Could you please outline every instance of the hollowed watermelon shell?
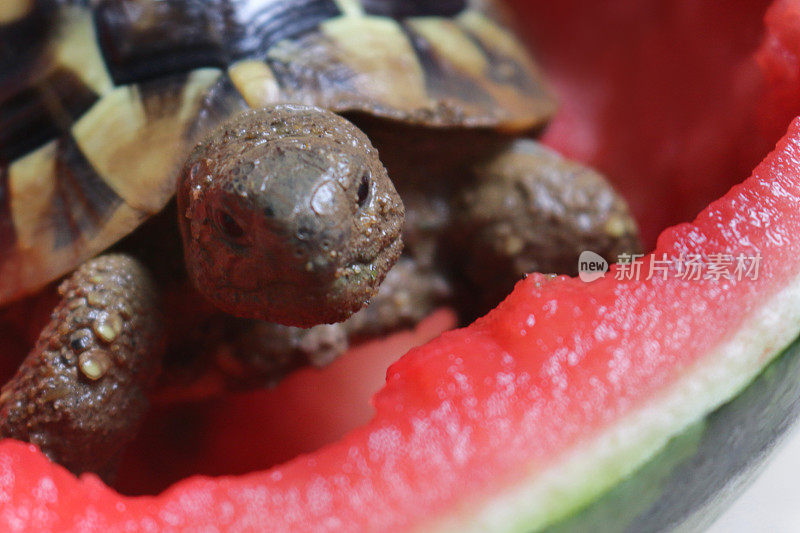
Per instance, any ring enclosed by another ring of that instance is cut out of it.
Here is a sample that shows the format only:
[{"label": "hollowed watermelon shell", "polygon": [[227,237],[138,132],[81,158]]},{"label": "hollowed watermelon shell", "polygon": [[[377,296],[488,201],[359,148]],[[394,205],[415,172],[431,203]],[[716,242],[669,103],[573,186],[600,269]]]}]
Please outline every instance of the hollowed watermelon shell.
[{"label": "hollowed watermelon shell", "polygon": [[[558,527],[667,527],[695,514],[721,486],[752,463],[796,410],[798,362],[792,351],[743,394],[742,390],[800,331],[800,119],[750,178],[710,205],[693,221],[661,232],[654,254],[727,253],[762,257],[759,278],[725,282],[665,280],[618,282],[610,276],[588,285],[573,279],[529,276],[498,309],[466,329],[454,331],[408,353],[389,369],[386,385],[374,399],[376,417],[340,441],[272,469],[238,477],[188,478],[157,497],[125,498],[89,475],[77,480],[24,444],[0,443],[0,528],[146,529],[215,528],[294,530],[533,530],[565,520]],[[604,167],[629,192],[648,232],[665,220],[681,219],[695,206],[695,197],[729,184],[752,158],[758,157],[773,130],[798,110],[795,93],[786,89],[797,79],[800,24],[796,2],[778,2],[770,14],[771,32],[755,61],[751,53],[758,42],[762,5],[723,7],[713,1],[620,2],[534,2],[526,12],[566,107],[546,137],[552,145]],[[740,424],[750,437],[730,441],[732,427]],[[737,401],[703,421],[708,413],[738,394]],[[714,38],[728,37],[732,44],[721,46]],[[619,482],[651,460],[636,476]],[[568,516],[593,503],[582,515]]]}]

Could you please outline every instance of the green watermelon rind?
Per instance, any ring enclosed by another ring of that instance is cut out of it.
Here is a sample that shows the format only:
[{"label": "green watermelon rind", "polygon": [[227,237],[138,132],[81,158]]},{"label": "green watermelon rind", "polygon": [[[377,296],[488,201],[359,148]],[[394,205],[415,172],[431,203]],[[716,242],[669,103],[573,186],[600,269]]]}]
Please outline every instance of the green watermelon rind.
[{"label": "green watermelon rind", "polygon": [[641,468],[586,507],[552,527],[546,528],[547,533],[573,533],[590,531],[594,533],[652,532],[673,531],[679,527],[683,531],[701,531],[715,520],[761,469],[773,450],[787,434],[800,412],[800,338],[778,357],[742,392],[699,422],[672,439],[666,447]]},{"label": "green watermelon rind", "polygon": [[[702,452],[700,447],[704,440],[708,426],[707,421],[703,420],[691,426],[679,435],[671,439],[667,445],[632,475],[623,480],[590,504],[551,527],[546,528],[547,533],[570,533],[591,531],[595,533],[620,533],[628,531],[662,501],[677,470]],[[649,520],[653,530],[659,530],[659,524]]]},{"label": "green watermelon rind", "polygon": [[526,481],[493,496],[481,503],[480,508],[461,508],[435,523],[426,525],[426,531],[454,531],[464,532],[497,531],[524,532],[539,531],[562,520],[594,501],[653,458],[670,440],[743,391],[775,357],[790,345],[800,332],[800,277],[796,277],[784,288],[766,300],[738,326],[730,326],[734,333],[685,371],[682,377],[647,403],[567,452],[544,471],[532,472]]}]

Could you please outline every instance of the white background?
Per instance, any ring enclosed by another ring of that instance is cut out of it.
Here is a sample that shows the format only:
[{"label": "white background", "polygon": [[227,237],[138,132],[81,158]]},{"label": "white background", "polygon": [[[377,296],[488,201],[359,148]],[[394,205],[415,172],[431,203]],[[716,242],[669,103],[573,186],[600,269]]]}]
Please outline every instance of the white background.
[{"label": "white background", "polygon": [[709,529],[709,533],[800,533],[800,431],[796,425],[785,442],[776,450],[766,467],[752,485],[714,525]]}]

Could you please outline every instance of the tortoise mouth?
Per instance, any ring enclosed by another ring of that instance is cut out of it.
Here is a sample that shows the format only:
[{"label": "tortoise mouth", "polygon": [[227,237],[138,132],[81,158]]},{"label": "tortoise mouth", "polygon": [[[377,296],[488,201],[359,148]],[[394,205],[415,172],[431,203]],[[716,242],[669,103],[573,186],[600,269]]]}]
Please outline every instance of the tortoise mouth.
[{"label": "tortoise mouth", "polygon": [[343,265],[336,265],[316,271],[312,268],[305,271],[299,267],[286,277],[276,277],[252,275],[244,276],[233,275],[231,270],[226,271],[227,275],[200,284],[206,295],[221,311],[238,317],[258,319],[281,324],[306,328],[319,324],[342,322],[364,307],[378,291],[385,277],[399,258],[403,248],[402,237],[399,233],[382,247],[367,257],[361,255]]},{"label": "tortoise mouth", "polygon": [[[339,265],[330,270],[332,281],[327,284],[362,282],[377,279],[376,276],[380,275],[380,283],[402,253],[403,243],[401,232],[396,232],[387,243],[375,252],[367,255],[358,255],[351,261],[343,265]],[[309,285],[309,279],[263,278],[254,279],[249,277],[244,284],[236,276],[226,276],[217,283],[218,289],[228,292],[239,292],[245,294],[256,294],[270,291],[282,287],[301,287],[305,291],[314,290]],[[321,274],[320,279],[325,277]]]},{"label": "tortoise mouth", "polygon": [[370,257],[361,257],[357,258],[344,267],[337,270],[337,282],[342,282],[346,283],[350,282],[367,283],[373,284],[377,287],[383,280],[385,276],[401,255],[403,247],[402,235],[398,232],[390,241],[374,254]]}]

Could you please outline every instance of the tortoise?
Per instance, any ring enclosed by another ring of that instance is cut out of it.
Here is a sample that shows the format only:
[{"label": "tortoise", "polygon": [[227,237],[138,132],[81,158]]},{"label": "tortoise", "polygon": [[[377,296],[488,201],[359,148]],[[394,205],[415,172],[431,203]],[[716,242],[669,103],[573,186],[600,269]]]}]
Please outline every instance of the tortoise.
[{"label": "tortoise", "polygon": [[[557,109],[538,67],[502,19],[499,5],[451,0],[5,0],[0,13],[0,304],[12,302],[75,270],[58,290],[61,298],[33,350],[0,395],[0,434],[31,441],[71,470],[106,473],[139,424],[163,354],[179,350],[186,337],[198,336],[187,352],[225,347],[222,367],[247,382],[295,365],[298,350],[313,361],[326,362],[354,337],[378,334],[419,319],[445,300],[474,315],[497,301],[526,270],[570,273],[584,247],[606,255],[638,248],[637,229],[622,199],[600,175],[531,141]],[[179,323],[196,315],[191,336]],[[175,281],[186,276],[194,289]],[[162,300],[165,287],[179,287]]]}]

